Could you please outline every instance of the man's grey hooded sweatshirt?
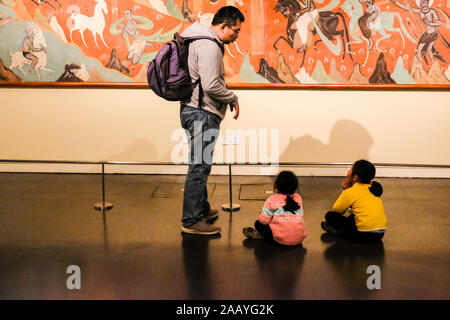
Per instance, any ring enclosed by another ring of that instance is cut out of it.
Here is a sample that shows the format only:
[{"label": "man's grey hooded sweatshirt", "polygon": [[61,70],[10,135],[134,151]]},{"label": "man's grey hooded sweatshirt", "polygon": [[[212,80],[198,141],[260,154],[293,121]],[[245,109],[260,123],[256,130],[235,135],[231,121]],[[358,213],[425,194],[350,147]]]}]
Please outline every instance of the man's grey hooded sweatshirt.
[{"label": "man's grey hooded sweatshirt", "polygon": [[[221,49],[216,42],[206,39],[202,39],[191,42],[189,48],[188,65],[191,79],[194,83],[200,77],[201,84],[204,95],[202,108],[207,111],[217,114],[223,120],[225,116],[226,110],[229,104],[233,105],[238,103],[238,98],[233,92],[227,89],[224,76],[223,57]],[[213,37],[221,43],[221,41],[212,29],[197,22],[195,22],[181,34],[182,37],[203,36]],[[182,104],[187,105],[198,109],[199,87],[197,84],[190,99],[181,101]]]}]

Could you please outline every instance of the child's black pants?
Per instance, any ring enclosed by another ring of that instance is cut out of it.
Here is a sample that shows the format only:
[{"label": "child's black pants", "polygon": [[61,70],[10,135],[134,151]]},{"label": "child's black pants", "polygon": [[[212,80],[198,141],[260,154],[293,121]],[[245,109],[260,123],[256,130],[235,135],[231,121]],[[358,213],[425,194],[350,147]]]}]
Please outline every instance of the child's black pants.
[{"label": "child's black pants", "polygon": [[272,231],[269,226],[270,225],[265,225],[256,220],[255,225],[254,223],[255,228],[259,233],[263,235],[265,239],[270,240],[274,240],[273,237]]},{"label": "child's black pants", "polygon": [[353,213],[349,217],[345,217],[344,215],[337,212],[329,211],[325,216],[326,223],[333,228],[336,229],[339,234],[343,235],[346,239],[357,242],[377,242],[381,240],[384,236],[384,232],[380,233],[372,232],[362,232],[358,231],[356,225]]}]

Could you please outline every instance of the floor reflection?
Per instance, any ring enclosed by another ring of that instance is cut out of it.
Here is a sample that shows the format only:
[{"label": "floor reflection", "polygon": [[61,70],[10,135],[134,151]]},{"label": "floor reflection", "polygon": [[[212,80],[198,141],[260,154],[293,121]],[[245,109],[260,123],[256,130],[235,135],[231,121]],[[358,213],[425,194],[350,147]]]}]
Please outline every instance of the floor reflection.
[{"label": "floor reflection", "polygon": [[294,246],[285,246],[272,242],[260,240],[254,240],[246,239],[243,243],[246,248],[254,249],[254,254],[261,274],[259,278],[267,284],[268,289],[272,291],[272,296],[276,299],[295,299],[295,292],[298,285],[298,280],[307,250],[302,245]]},{"label": "floor reflection", "polygon": [[201,236],[183,233],[182,234],[182,245],[183,259],[185,274],[188,286],[189,296],[190,299],[214,299],[214,293],[211,284],[212,279],[211,274],[209,258],[209,241],[220,238],[220,234],[209,236]]},{"label": "floor reflection", "polygon": [[382,276],[385,257],[384,245],[382,241],[375,243],[358,243],[352,242],[337,236],[324,233],[321,237],[321,241],[325,243],[332,243],[324,252],[325,262],[332,266],[335,273],[335,277],[336,281],[333,286],[339,286],[343,288],[351,298],[358,299],[366,299],[377,293],[377,290],[370,290],[367,286],[367,280],[373,273],[368,271],[369,266],[378,266],[381,270],[381,286],[382,284]]}]

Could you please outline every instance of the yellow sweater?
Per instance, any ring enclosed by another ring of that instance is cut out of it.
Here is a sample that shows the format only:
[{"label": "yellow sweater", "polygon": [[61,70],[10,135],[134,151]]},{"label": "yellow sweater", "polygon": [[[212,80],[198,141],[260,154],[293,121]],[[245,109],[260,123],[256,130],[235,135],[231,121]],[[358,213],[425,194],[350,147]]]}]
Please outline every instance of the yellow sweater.
[{"label": "yellow sweater", "polygon": [[356,226],[359,231],[382,231],[386,229],[387,225],[387,220],[381,198],[375,196],[369,191],[370,184],[364,184],[356,183],[350,188],[343,191],[333,206],[333,211],[343,213],[350,207],[355,217]]}]

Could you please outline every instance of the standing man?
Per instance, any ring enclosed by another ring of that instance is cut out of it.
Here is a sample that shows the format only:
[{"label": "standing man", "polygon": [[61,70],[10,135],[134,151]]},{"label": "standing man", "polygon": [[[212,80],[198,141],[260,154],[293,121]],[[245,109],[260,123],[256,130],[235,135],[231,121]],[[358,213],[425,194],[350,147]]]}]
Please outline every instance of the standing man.
[{"label": "standing man", "polygon": [[180,114],[181,124],[187,133],[190,151],[189,167],[185,182],[181,231],[192,234],[211,235],[220,233],[221,228],[207,223],[218,216],[218,211],[211,208],[207,198],[207,180],[211,171],[213,150],[219,134],[220,123],[224,119],[227,108],[235,112],[233,118],[237,119],[239,115],[239,105],[237,96],[231,91],[227,89],[224,76],[223,59],[223,45],[231,43],[236,40],[241,30],[241,25],[245,18],[241,11],[233,6],[226,6],[218,10],[213,19],[211,27],[205,26],[197,22],[193,24],[182,33],[181,37],[207,36],[215,39],[216,41],[205,39],[193,41],[189,46],[188,66],[192,82],[200,80],[189,99],[181,102]]}]

